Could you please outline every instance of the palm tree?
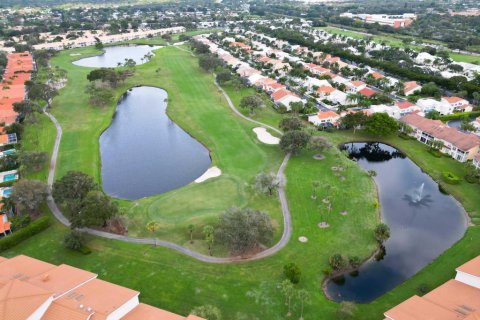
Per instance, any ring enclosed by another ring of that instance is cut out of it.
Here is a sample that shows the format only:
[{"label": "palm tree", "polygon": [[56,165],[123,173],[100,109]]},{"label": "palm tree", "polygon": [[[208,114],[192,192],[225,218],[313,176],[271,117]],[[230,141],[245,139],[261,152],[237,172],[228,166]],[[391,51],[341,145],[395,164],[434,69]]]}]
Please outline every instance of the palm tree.
[{"label": "palm tree", "polygon": [[190,224],[188,227],[188,228],[190,235],[190,243],[193,244],[193,237],[194,225]]},{"label": "palm tree", "polygon": [[293,285],[290,280],[286,279],[281,283],[280,288],[282,292],[285,297],[285,305],[289,306],[288,307],[288,310],[287,317],[291,316],[291,299],[295,292],[295,289]]},{"label": "palm tree", "polygon": [[203,233],[205,237],[205,239],[207,243],[210,256],[212,255],[212,248],[214,241],[214,230],[213,226],[209,225],[205,225],[203,229]]},{"label": "palm tree", "polygon": [[302,289],[297,292],[297,293],[299,300],[300,298],[301,306],[301,311],[300,318],[298,319],[303,320],[304,318],[303,319],[304,308],[304,304],[309,302],[310,296],[309,292],[304,289]]},{"label": "palm tree", "polygon": [[[147,223],[146,228],[149,232],[150,231],[153,235],[157,229],[161,226],[160,225],[158,222],[154,221],[151,221]],[[154,244],[156,247],[156,240],[155,238],[155,244]]]}]

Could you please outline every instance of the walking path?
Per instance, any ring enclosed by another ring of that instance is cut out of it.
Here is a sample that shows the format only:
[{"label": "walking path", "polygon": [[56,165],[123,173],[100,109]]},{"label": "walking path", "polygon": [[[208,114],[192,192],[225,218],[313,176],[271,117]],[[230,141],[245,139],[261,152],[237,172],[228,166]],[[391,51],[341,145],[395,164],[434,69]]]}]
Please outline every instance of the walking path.
[{"label": "walking path", "polygon": [[[287,154],[284,159],[277,173],[277,178],[281,181],[278,193],[284,220],[284,228],[281,240],[273,246],[252,256],[246,257],[236,256],[238,257],[228,257],[224,258],[205,255],[191,250],[175,243],[149,238],[138,238],[125,236],[88,228],[81,229],[86,233],[108,239],[117,240],[132,243],[146,244],[165,247],[182,253],[200,261],[211,263],[231,263],[243,261],[251,261],[261,259],[273,255],[287,245],[292,233],[291,217],[284,188],[286,181],[284,176],[284,172],[291,154]],[[53,199],[52,192],[60,144],[62,136],[62,130],[61,126],[57,120],[45,107],[44,112],[55,125],[57,132],[51,159],[48,176],[48,185],[49,193],[47,199],[47,203],[54,216],[64,225],[69,227],[70,223],[63,213],[58,207]],[[236,109],[230,98],[215,80],[216,85],[226,99],[229,106],[235,114],[247,121],[251,122],[270,129],[282,135],[281,131],[271,126],[262,123],[245,116]]]}]

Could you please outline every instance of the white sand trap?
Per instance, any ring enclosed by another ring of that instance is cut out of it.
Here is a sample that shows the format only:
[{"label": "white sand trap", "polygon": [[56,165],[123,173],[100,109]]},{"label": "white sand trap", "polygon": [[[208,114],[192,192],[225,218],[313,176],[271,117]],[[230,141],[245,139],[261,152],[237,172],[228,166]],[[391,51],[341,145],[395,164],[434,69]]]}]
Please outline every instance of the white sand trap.
[{"label": "white sand trap", "polygon": [[205,181],[208,179],[220,176],[222,172],[221,171],[218,167],[214,166],[214,167],[209,168],[204,174],[195,180],[195,183],[200,183]]},{"label": "white sand trap", "polygon": [[304,236],[300,236],[298,240],[303,243],[306,243],[308,240],[308,238]]},{"label": "white sand trap", "polygon": [[78,53],[74,53],[70,54],[70,56],[79,56],[82,54]]},{"label": "white sand trap", "polygon": [[263,143],[273,145],[278,145],[280,141],[280,139],[270,134],[265,128],[261,127],[258,127],[253,129],[253,130],[256,134],[258,139]]}]

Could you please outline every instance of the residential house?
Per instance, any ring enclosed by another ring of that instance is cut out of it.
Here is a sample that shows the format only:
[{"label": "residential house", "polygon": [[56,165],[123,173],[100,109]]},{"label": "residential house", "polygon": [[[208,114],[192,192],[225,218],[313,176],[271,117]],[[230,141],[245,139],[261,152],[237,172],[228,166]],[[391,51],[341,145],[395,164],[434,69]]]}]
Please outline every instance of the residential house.
[{"label": "residential house", "polygon": [[474,109],[473,108],[467,100],[459,97],[453,96],[451,97],[443,97],[441,100],[442,102],[447,103],[453,107],[454,111],[459,112],[470,112]]},{"label": "residential house", "polygon": [[346,89],[347,93],[356,93],[363,89],[367,88],[367,84],[362,81],[352,81],[347,83],[346,84]]},{"label": "residential house", "polygon": [[330,83],[326,80],[320,80],[316,78],[308,77],[307,77],[303,83],[303,86],[307,87],[310,90],[312,90],[314,86],[315,87],[330,86]]},{"label": "residential house", "polygon": [[426,294],[422,297],[415,295],[389,310],[384,313],[386,320],[471,320],[480,319],[480,255],[457,268],[455,279],[450,280]]},{"label": "residential house", "polygon": [[420,91],[421,91],[422,87],[415,81],[404,82],[404,87],[403,91],[405,96],[408,96]]},{"label": "residential house", "polygon": [[321,66],[314,64],[305,64],[304,67],[304,69],[312,73],[312,74],[320,76],[325,74],[326,73],[330,72],[330,69],[325,68]]},{"label": "residential house", "polygon": [[421,142],[428,145],[432,144],[435,141],[441,141],[443,145],[440,151],[451,156],[451,157],[460,162],[464,162],[468,160],[472,160],[479,151],[480,147],[480,137],[473,134],[461,132],[455,128],[450,127],[438,120],[433,120],[422,117],[414,113],[400,117],[400,121],[410,126],[413,130],[411,135]]},{"label": "residential house", "polygon": [[473,165],[478,169],[480,169],[480,153],[476,155],[475,156],[473,159]]},{"label": "residential house", "polygon": [[312,115],[309,115],[308,120],[308,121],[316,126],[338,126],[338,120],[340,119],[340,115],[332,111],[321,111],[316,114]]},{"label": "residential house", "polygon": [[427,113],[432,111],[436,111],[440,113],[441,115],[445,115],[452,114],[454,110],[454,106],[444,101],[440,101],[433,99],[429,98],[425,98],[423,99],[419,99],[417,102],[417,106],[421,108],[422,112]]},{"label": "residential house", "polygon": [[318,88],[316,92],[319,96],[319,100],[323,100],[325,99],[330,101],[335,104],[345,105],[348,104],[348,98],[347,94],[333,87],[328,85],[329,86],[323,86]]},{"label": "residential house", "polygon": [[408,101],[396,101],[393,107],[395,109],[395,114],[398,114],[400,118],[401,117],[407,114],[421,111],[421,108],[420,108],[416,105]]},{"label": "residential house", "polygon": [[286,89],[282,88],[282,89],[275,91],[271,96],[273,100],[277,106],[283,106],[290,112],[291,108],[290,104],[296,102],[301,102],[303,103],[302,99],[296,94]]},{"label": "residential house", "polygon": [[185,317],[138,302],[140,292],[98,279],[96,274],[64,264],[58,266],[22,255],[10,258],[0,257],[0,297],[2,308],[2,319],[24,319],[37,320],[71,319],[86,320],[90,319],[129,320],[137,319],[148,320],[202,320],[202,318],[192,315]]},{"label": "residential house", "polygon": [[370,98],[376,94],[378,92],[370,88],[366,87],[358,91],[358,93],[368,98]]}]

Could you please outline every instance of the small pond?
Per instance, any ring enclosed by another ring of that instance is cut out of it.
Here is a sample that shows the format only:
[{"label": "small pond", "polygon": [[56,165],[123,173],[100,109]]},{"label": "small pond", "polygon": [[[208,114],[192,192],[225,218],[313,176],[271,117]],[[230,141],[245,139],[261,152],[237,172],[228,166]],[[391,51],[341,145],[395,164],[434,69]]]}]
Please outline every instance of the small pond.
[{"label": "small pond", "polygon": [[441,192],[437,183],[402,153],[390,146],[378,143],[350,143],[341,147],[349,153],[350,157],[358,160],[358,164],[365,170],[373,170],[378,174],[374,178],[378,188],[382,219],[390,227],[391,237],[384,243],[384,247],[379,254],[362,265],[357,272],[326,282],[326,293],[332,299],[338,301],[354,301],[360,303],[367,303],[387,292],[412,276],[450,247],[463,236],[467,226],[467,221],[463,210],[454,198]]},{"label": "small pond", "polygon": [[[461,125],[463,121],[463,119],[454,119],[456,120],[451,120],[447,122],[447,124],[450,128],[451,127],[459,129],[461,128]],[[472,121],[476,118],[467,118],[470,123]]]},{"label": "small pond", "polygon": [[126,45],[122,46],[117,46],[105,47],[103,54],[91,57],[80,59],[72,63],[78,66],[99,68],[103,67],[108,68],[117,67],[119,63],[122,64],[125,62],[125,59],[133,59],[136,63],[138,65],[145,63],[149,60],[147,57],[149,55],[153,55],[152,51],[161,47],[156,46],[140,45],[131,45],[129,46]]},{"label": "small pond", "polygon": [[100,136],[101,172],[103,188],[106,193],[115,197],[132,200],[166,192],[188,184],[200,176],[209,168],[211,161],[208,149],[172,121],[166,114],[167,92],[158,88],[142,86],[131,89],[122,97],[118,104],[111,124],[105,132]]}]

